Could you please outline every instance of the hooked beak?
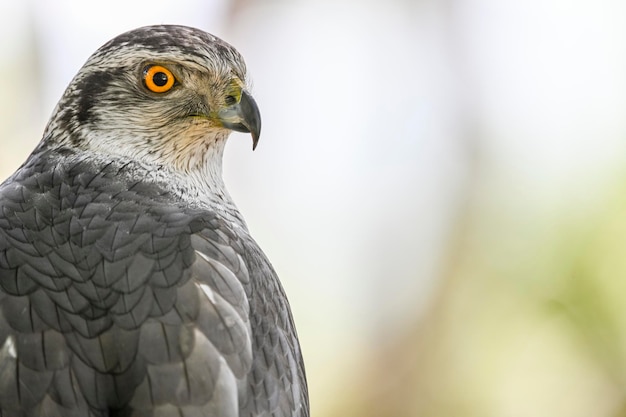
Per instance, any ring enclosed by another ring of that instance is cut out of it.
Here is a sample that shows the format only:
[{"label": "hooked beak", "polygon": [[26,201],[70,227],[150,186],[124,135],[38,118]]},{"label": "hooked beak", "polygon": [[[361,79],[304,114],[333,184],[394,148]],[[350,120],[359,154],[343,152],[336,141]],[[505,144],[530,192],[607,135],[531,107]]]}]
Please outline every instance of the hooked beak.
[{"label": "hooked beak", "polygon": [[223,126],[234,131],[247,133],[251,133],[253,141],[253,150],[255,149],[259,140],[261,128],[261,119],[259,110],[255,101],[249,93],[245,90],[241,90],[240,98],[238,102],[230,106],[224,108],[218,112],[218,116],[219,120]]}]

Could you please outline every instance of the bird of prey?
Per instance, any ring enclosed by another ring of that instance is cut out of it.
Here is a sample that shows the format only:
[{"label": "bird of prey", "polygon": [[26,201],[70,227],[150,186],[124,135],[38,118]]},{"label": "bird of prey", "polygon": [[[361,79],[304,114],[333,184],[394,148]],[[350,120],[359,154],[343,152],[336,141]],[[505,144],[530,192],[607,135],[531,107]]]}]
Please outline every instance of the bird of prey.
[{"label": "bird of prey", "polygon": [[250,235],[245,222],[226,190],[221,176],[223,147],[231,131],[250,132],[255,147],[262,127],[259,110],[249,91],[245,64],[240,54],[230,45],[210,34],[189,27],[164,25],[139,28],[112,39],[93,54],[70,83],[52,115],[42,139],[25,163],[0,186],[0,416],[112,416],[247,416],[309,416],[307,387],[302,357],[288,302],[272,265]]}]

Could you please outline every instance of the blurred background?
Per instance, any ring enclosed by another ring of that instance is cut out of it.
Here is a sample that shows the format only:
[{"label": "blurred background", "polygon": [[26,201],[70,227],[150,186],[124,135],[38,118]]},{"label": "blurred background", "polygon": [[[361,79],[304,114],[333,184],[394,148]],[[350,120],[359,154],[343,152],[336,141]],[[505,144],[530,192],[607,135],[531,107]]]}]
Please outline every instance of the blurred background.
[{"label": "blurred background", "polygon": [[121,32],[146,24],[172,23],[196,26],[223,38],[245,55],[263,117],[263,133],[258,150],[252,154],[249,136],[234,133],[226,150],[225,179],[251,230],[279,272],[291,302],[306,361],[313,416],[544,417],[626,417],[626,19],[626,1],[509,0],[297,0],[79,1],[13,0],[0,3],[0,177],[4,179],[20,165],[39,140],[47,120],[67,84],[93,51]]}]

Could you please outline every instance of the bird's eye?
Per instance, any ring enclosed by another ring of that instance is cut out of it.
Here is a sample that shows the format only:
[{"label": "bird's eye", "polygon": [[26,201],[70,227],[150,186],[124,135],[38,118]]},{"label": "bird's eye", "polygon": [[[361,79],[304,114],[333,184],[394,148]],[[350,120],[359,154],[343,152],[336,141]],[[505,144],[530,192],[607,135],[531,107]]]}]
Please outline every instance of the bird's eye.
[{"label": "bird's eye", "polygon": [[157,93],[163,93],[169,91],[174,86],[175,78],[171,71],[164,67],[159,65],[152,65],[146,67],[143,72],[143,81],[145,86],[151,91]]}]

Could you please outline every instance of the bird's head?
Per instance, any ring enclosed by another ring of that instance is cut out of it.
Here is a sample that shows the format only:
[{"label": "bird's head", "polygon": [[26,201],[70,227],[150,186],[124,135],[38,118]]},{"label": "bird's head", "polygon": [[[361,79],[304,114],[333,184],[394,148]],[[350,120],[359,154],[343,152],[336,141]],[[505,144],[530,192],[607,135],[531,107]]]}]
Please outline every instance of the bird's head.
[{"label": "bird's head", "polygon": [[231,131],[251,132],[254,150],[259,138],[261,123],[259,110],[248,90],[245,64],[240,54],[231,46],[218,38],[197,29],[180,26],[149,26],[127,32],[106,43],[92,55],[71,82],[60,101],[46,129],[44,140],[102,154],[173,166],[185,171],[206,162],[206,158],[220,159],[226,139]]}]

